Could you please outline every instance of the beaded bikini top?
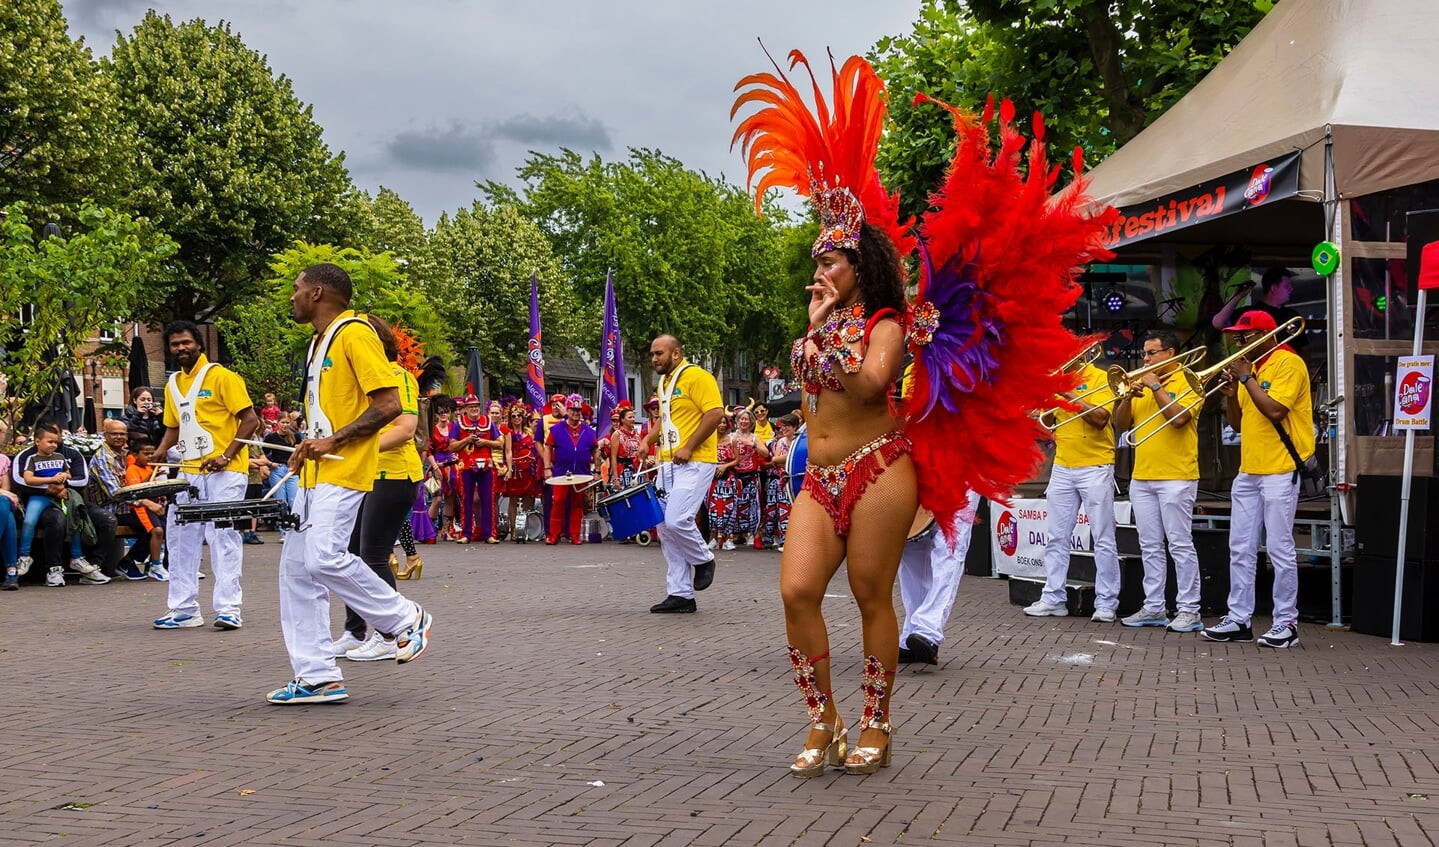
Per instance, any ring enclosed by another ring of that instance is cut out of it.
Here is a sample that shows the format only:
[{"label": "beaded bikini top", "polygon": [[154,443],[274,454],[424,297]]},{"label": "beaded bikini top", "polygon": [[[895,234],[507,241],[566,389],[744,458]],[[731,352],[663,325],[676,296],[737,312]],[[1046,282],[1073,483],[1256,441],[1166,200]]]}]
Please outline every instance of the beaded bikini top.
[{"label": "beaded bikini top", "polygon": [[[850,306],[834,309],[822,325],[794,342],[791,352],[791,364],[795,374],[802,384],[808,410],[811,414],[817,411],[817,401],[820,390],[843,391],[844,387],[836,374],[836,368],[848,374],[859,373],[865,356],[861,351],[867,344],[869,334],[877,323],[886,318],[898,318],[898,313],[894,309],[885,308],[871,316],[867,314],[864,304],[856,303]],[[814,341],[815,351],[805,354],[805,344],[808,339]]]}]

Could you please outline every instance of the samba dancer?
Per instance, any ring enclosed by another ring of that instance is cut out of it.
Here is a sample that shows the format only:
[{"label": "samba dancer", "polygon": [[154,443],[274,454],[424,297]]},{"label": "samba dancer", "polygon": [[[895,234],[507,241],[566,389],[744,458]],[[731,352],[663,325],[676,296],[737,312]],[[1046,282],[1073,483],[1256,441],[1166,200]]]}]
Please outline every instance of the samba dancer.
[{"label": "samba dancer", "polygon": [[517,520],[519,513],[528,516],[535,510],[535,503],[541,483],[539,453],[532,430],[532,415],[524,402],[517,400],[510,405],[507,414],[508,423],[504,435],[504,469],[500,486],[500,494],[508,498],[508,519],[514,541],[519,544],[526,540],[524,535],[529,526],[521,527]]},{"label": "samba dancer", "polygon": [[461,403],[462,410],[454,423],[462,436],[449,444],[458,454],[460,488],[461,542],[480,541],[493,544],[499,542],[496,536],[494,483],[496,478],[493,449],[502,445],[498,428],[489,417],[481,414],[480,400],[472,394],[466,396]]},{"label": "samba dancer", "polygon": [[617,405],[618,425],[611,431],[609,452],[607,458],[610,468],[610,478],[612,487],[617,491],[630,488],[634,483],[643,461],[641,446],[645,434],[636,426],[635,411],[632,404],[627,400],[623,400]]},{"label": "samba dancer", "polygon": [[[349,697],[333,652],[329,629],[329,597],[332,592],[382,634],[395,635],[396,659],[401,664],[418,658],[428,649],[433,616],[389,586],[358,557],[346,550],[364,494],[372,489],[379,462],[379,431],[402,412],[393,368],[386,360],[379,338],[368,322],[349,309],[353,286],[347,273],[336,265],[322,264],[308,267],[295,279],[291,318],[314,328],[307,359],[305,408],[310,434],[297,446],[289,465],[302,479],[295,507],[305,523],[284,538],[280,561],[281,623],[295,679],[267,696],[268,702],[283,705],[342,701]],[[318,461],[326,454],[339,454],[344,460]]]},{"label": "samba dancer", "polygon": [[[768,188],[785,186],[810,199],[821,221],[809,307],[810,331],[793,345],[792,364],[802,382],[809,451],[803,488],[793,504],[780,578],[791,664],[810,713],[809,735],[790,772],[802,778],[822,775],[827,760],[851,773],[871,773],[891,762],[891,685],[900,634],[891,599],[896,570],[918,503],[933,512],[952,544],[954,518],[967,503],[968,488],[998,499],[1030,475],[1040,459],[1031,412],[1065,385],[1044,366],[1076,342],[1059,318],[1077,298],[1074,268],[1099,255],[1109,210],[1083,217],[1083,181],[1060,203],[1048,196],[1052,173],[1039,142],[1029,147],[1027,167],[1018,166],[1023,143],[1013,125],[1014,106],[1006,101],[998,112],[1002,145],[992,162],[988,125],[996,113],[988,107],[980,119],[951,107],[959,142],[943,186],[930,197],[918,234],[928,246],[921,254],[921,277],[912,314],[905,300],[901,257],[916,245],[915,234],[898,218],[899,198],[884,189],[874,163],[886,116],[885,85],[864,58],[853,56],[832,70],[832,103],[806,104],[802,90],[823,97],[811,72],[809,86],[793,84],[780,68],[744,77],[732,113],[752,104],[760,107],[739,123],[732,140],[742,141],[759,213]],[[851,590],[860,607],[865,654],[858,747],[846,754],[849,731],[839,719],[830,688],[829,638],[820,609],[826,586],[846,558]],[[903,431],[889,400],[907,348],[916,356],[915,390],[903,404]],[[790,51],[791,66],[810,67],[802,53]]]},{"label": "samba dancer", "polygon": [[707,589],[714,580],[715,562],[696,523],[696,515],[703,504],[716,472],[717,452],[716,427],[725,414],[716,379],[699,366],[686,361],[681,343],[668,333],[655,338],[650,347],[651,365],[660,377],[658,389],[658,420],[645,437],[644,446],[657,445],[658,483],[663,492],[659,499],[666,519],[655,529],[667,565],[666,598],[650,608],[650,613],[691,613],[697,610],[693,592]]},{"label": "samba dancer", "polygon": [[453,399],[437,395],[432,399],[432,407],[435,417],[429,440],[429,450],[433,465],[433,471],[440,482],[440,494],[435,503],[431,503],[431,517],[442,537],[452,540],[459,540],[459,500],[458,459],[450,444],[461,436],[453,420],[454,408]]},{"label": "samba dancer", "polygon": [[770,457],[765,438],[761,438],[755,429],[755,418],[748,408],[740,408],[733,413],[734,427],[729,439],[734,446],[735,459],[734,476],[736,481],[735,544],[750,543],[755,549],[763,549],[761,528],[763,517],[763,467]]},{"label": "samba dancer", "polygon": [[[180,320],[171,323],[164,328],[165,346],[181,368],[166,383],[163,419],[166,429],[155,454],[164,457],[172,446],[177,447],[184,464],[179,475],[199,492],[193,497],[186,490],[175,495],[174,503],[241,501],[245,496],[249,473],[249,447],[239,439],[252,439],[261,423],[240,376],[206,358],[199,328],[193,322]],[[155,629],[191,628],[205,625],[198,602],[201,544],[208,545],[214,580],[212,595],[215,627],[230,630],[242,627],[242,533],[230,526],[221,527],[212,522],[181,522],[174,507],[167,515],[165,535],[168,547],[168,613],[152,621]]]}]

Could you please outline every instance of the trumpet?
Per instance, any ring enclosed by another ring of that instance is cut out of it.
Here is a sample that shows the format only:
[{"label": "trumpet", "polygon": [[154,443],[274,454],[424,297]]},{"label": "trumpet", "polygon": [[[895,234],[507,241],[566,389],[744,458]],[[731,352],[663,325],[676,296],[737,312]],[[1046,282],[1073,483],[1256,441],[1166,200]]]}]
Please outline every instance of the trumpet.
[{"label": "trumpet", "polygon": [[1285,344],[1302,334],[1306,325],[1303,317],[1295,316],[1276,328],[1249,342],[1233,353],[1205,370],[1197,372],[1186,366],[1181,372],[1188,386],[1182,394],[1175,396],[1154,413],[1134,424],[1121,438],[1121,443],[1132,447],[1145,442],[1163,430],[1163,426],[1158,427],[1144,437],[1136,440],[1134,434],[1158,419],[1164,418],[1165,410],[1176,404],[1183,404],[1187,398],[1200,394],[1197,400],[1184,406],[1180,413],[1190,412],[1204,403],[1223,386],[1225,374],[1233,363],[1248,356],[1271,339],[1281,338],[1275,345]]}]

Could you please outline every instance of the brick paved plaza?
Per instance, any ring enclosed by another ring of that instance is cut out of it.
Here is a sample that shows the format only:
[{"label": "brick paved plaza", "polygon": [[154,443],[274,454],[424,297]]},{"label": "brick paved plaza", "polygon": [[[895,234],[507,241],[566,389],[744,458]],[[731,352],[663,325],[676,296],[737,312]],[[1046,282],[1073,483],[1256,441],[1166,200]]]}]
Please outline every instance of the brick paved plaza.
[{"label": "brick paved plaza", "polygon": [[[275,576],[280,544],[272,533],[264,547],[247,547],[245,629],[154,632],[148,622],[165,611],[163,586],[149,582],[0,594],[8,718],[0,748],[0,845],[92,845],[627,845],[1083,844],[1088,845],[1428,845],[1439,835],[1439,649],[1302,625],[1302,647],[1278,652],[1078,619],[1028,619],[1008,603],[1005,582],[966,577],[938,669],[905,666],[898,676],[895,766],[876,775],[793,780],[785,769],[804,739],[804,713],[789,673],[776,587],[777,553],[721,553],[718,575],[696,615],[658,616],[645,611],[664,594],[659,551],[631,546],[429,546],[423,581],[400,584],[436,615],[433,650],[413,665],[345,663],[352,699],[345,704],[290,708],[267,705],[261,697],[291,675],[279,632]],[[858,616],[841,577],[828,603],[841,712],[853,722],[858,706]]]}]

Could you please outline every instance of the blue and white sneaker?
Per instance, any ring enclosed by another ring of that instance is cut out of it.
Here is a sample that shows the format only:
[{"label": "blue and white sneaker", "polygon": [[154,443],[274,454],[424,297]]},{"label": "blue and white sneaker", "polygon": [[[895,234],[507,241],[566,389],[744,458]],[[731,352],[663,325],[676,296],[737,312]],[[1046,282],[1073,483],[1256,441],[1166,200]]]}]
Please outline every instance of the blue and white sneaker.
[{"label": "blue and white sneaker", "polygon": [[223,630],[236,630],[242,627],[243,623],[240,615],[236,613],[218,613],[214,620],[214,626]]},{"label": "blue and white sneaker", "polygon": [[432,624],[432,616],[416,604],[416,617],[410,627],[398,635],[396,639],[396,654],[397,663],[402,664],[412,661],[420,657],[429,645],[429,634]]},{"label": "blue and white sneaker", "polygon": [[293,680],[284,687],[271,692],[266,697],[267,701],[273,704],[285,705],[339,702],[348,699],[348,693],[342,681],[336,681],[325,683],[309,684],[299,680]]},{"label": "blue and white sneaker", "polygon": [[1128,627],[1167,627],[1171,622],[1164,608],[1157,609],[1142,608],[1121,620],[1122,625]]},{"label": "blue and white sneaker", "polygon": [[205,623],[203,617],[197,614],[193,615],[181,613],[171,609],[167,614],[153,621],[153,628],[158,629],[172,629],[201,627]]},{"label": "blue and white sneaker", "polygon": [[136,581],[144,580],[146,576],[145,572],[133,561],[126,560],[120,569],[120,574],[125,580]]},{"label": "blue and white sneaker", "polygon": [[148,578],[163,582],[169,582],[169,575],[164,565],[158,561],[152,561],[148,564],[147,573]]}]

